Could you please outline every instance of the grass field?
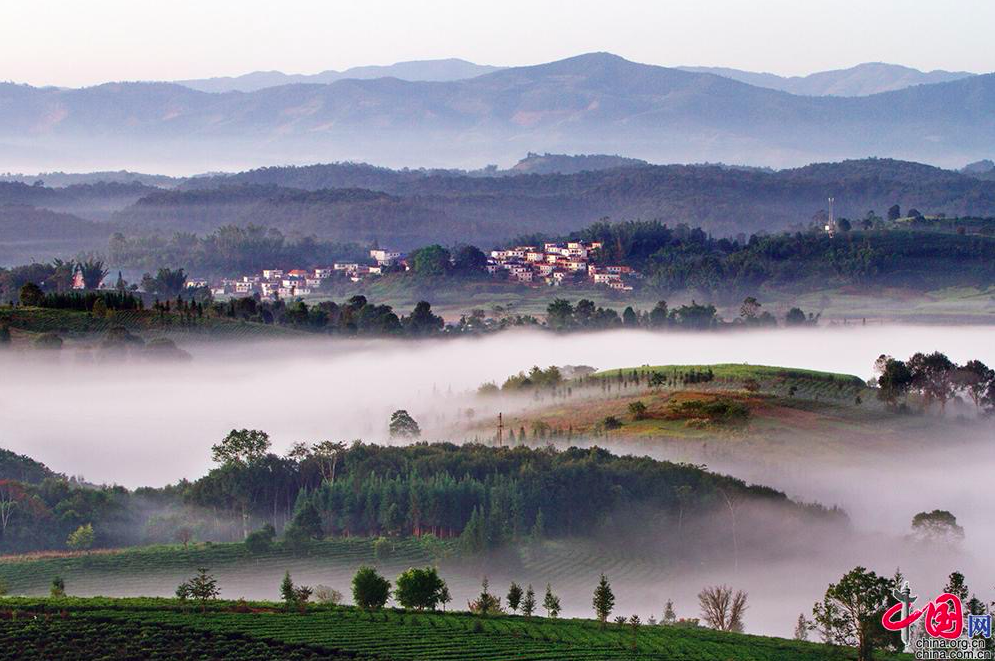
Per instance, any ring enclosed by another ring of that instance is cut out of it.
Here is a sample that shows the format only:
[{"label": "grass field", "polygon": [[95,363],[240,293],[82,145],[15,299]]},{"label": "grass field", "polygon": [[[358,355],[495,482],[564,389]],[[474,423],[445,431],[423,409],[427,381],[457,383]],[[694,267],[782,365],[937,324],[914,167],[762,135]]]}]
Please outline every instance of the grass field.
[{"label": "grass field", "polygon": [[[310,606],[305,614],[282,612],[281,605],[269,602],[211,602],[205,612],[176,600],[44,599],[0,598],[0,658],[35,659],[116,658],[167,658],[180,652],[199,658],[272,659],[349,658],[388,661],[573,661],[725,661],[821,661],[855,659],[854,650],[819,644],[677,626],[645,625],[637,627],[612,625],[602,629],[595,620],[510,616],[479,617],[468,613],[408,612],[391,609],[370,613],[344,606]],[[881,654],[875,658],[894,659],[909,657]]]}]

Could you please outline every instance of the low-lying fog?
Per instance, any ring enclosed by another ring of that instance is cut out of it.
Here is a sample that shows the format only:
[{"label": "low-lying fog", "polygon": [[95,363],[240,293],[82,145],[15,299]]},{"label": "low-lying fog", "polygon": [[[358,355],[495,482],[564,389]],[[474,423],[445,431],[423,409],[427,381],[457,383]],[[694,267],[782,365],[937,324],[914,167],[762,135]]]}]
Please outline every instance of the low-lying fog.
[{"label": "low-lying fog", "polygon": [[[280,453],[294,442],[326,439],[383,441],[390,412],[404,407],[420,422],[428,440],[447,440],[432,432],[456,421],[458,412],[475,406],[480,416],[492,413],[469,394],[485,381],[497,381],[534,365],[588,365],[605,368],[660,364],[754,363],[817,369],[871,377],[873,360],[883,352],[903,359],[917,351],[942,351],[959,363],[975,358],[995,365],[993,330],[983,327],[871,326],[862,327],[691,334],[621,331],[561,336],[537,331],[508,332],[486,337],[421,342],[335,339],[254,344],[179,343],[195,357],[191,362],[170,364],[82,361],[77,350],[67,348],[56,360],[0,353],[0,446],[32,456],[60,472],[83,475],[88,481],[153,486],[202,475],[210,468],[210,447],[234,427],[267,430]],[[920,438],[916,451],[897,456],[868,453],[845,465],[779,464],[756,460],[710,462],[710,468],[785,490],[791,497],[845,507],[865,542],[843,549],[827,541],[833,561],[816,557],[743,570],[739,576],[691,576],[668,585],[684,617],[698,614],[693,594],[706,582],[737,583],[750,590],[753,607],[747,617],[747,630],[788,635],[798,612],[809,611],[828,581],[859,562],[889,574],[898,565],[918,571],[933,590],[951,569],[965,570],[978,593],[987,598],[994,564],[988,552],[995,537],[990,521],[987,493],[995,463],[995,445],[974,427],[964,426],[963,437]],[[916,558],[920,551],[901,542],[914,512],[938,508],[951,509],[968,532],[961,555],[936,562]],[[636,583],[627,596],[619,595],[620,607],[660,615],[662,603],[650,603],[659,590]],[[566,614],[586,615],[588,598]],[[638,450],[667,459],[667,448]]]},{"label": "low-lying fog", "polygon": [[427,431],[437,420],[473,403],[457,397],[487,381],[501,382],[507,376],[535,365],[587,364],[600,369],[648,364],[750,363],[809,368],[871,376],[873,362],[881,352],[904,358],[916,351],[942,350],[958,363],[975,357],[995,365],[993,330],[979,327],[852,327],[814,330],[687,334],[622,331],[564,336],[532,331],[498,333],[487,337],[417,342],[333,339],[255,344],[180,344],[195,356],[192,362],[175,364],[123,363],[102,364],[79,360],[72,349],[64,350],[58,361],[23,360],[17,354],[0,355],[0,446],[29,455],[64,473],[80,474],[95,482],[156,486],[201,475],[210,467],[210,447],[233,428],[258,428],[269,432],[278,451],[301,439],[384,439],[390,411],[407,408]]}]

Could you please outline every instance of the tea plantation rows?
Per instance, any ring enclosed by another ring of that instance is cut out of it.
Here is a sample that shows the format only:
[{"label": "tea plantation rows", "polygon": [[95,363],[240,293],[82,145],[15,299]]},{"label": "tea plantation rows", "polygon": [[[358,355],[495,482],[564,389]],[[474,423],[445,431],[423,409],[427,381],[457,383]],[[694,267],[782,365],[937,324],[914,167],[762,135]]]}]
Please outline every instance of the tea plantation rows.
[{"label": "tea plantation rows", "polygon": [[[390,610],[368,613],[349,607],[311,606],[305,614],[282,612],[278,604],[259,602],[211,602],[206,613],[167,599],[150,600],[70,599],[60,600],[0,598],[0,646],[20,650],[17,656],[0,657],[25,659],[126,658],[169,658],[170,654],[195,658],[274,659],[346,658],[388,661],[571,661],[725,661],[838,661],[855,658],[853,650],[774,638],[721,633],[705,629],[645,625],[635,629],[613,625],[603,629],[595,621],[501,616],[483,618],[466,613],[418,613]],[[81,636],[75,646],[67,643],[71,636]],[[89,651],[85,657],[78,654],[81,649]],[[900,659],[879,654],[880,659]]]},{"label": "tea plantation rows", "polygon": [[182,627],[173,627],[161,624],[94,617],[56,616],[45,618],[12,620],[0,618],[0,661],[35,660],[98,661],[104,659],[166,660],[181,659],[230,659],[242,661],[269,661],[273,659],[285,659],[289,661],[308,661],[350,659],[354,657],[332,656],[324,649],[252,638],[241,634],[211,634]]},{"label": "tea plantation rows", "polygon": [[[62,576],[74,594],[97,594],[130,595],[149,594],[149,585],[158,586],[163,594],[169,594],[199,566],[214,568],[232,597],[242,596],[240,581],[258,583],[260,575],[271,574],[277,578],[271,582],[275,585],[286,569],[305,578],[312,574],[320,575],[318,582],[331,581],[347,584],[357,566],[375,562],[374,540],[366,538],[337,538],[311,543],[305,553],[295,553],[280,543],[261,553],[251,553],[243,543],[196,544],[185,549],[181,546],[167,545],[128,548],[115,552],[98,552],[58,557],[22,557],[0,558],[0,580],[5,581],[11,594],[46,594],[53,577]],[[386,562],[390,567],[403,569],[413,565],[426,564],[434,560],[428,550],[416,539],[394,541]],[[452,545],[443,542],[444,549]]]}]

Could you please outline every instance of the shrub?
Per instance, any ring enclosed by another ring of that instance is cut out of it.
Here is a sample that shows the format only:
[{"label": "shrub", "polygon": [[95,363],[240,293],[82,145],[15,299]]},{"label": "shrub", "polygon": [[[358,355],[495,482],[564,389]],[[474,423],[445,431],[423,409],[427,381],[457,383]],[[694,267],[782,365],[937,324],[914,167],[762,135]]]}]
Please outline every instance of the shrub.
[{"label": "shrub", "polygon": [[251,532],[245,539],[245,544],[249,552],[253,554],[261,554],[266,552],[271,549],[276,535],[274,527],[267,522],[261,529]]},{"label": "shrub", "polygon": [[644,420],[647,416],[647,406],[641,401],[635,401],[628,404],[628,409],[634,420]]},{"label": "shrub", "polygon": [[341,592],[328,586],[318,584],[314,588],[314,596],[316,601],[323,604],[337,605],[341,603],[343,596]]},{"label": "shrub", "polygon": [[733,400],[723,399],[717,399],[712,401],[698,400],[690,400],[677,403],[673,403],[669,406],[668,413],[670,417],[678,419],[685,419],[689,421],[700,421],[708,423],[739,423],[744,422],[750,417],[750,410],[745,404]]}]

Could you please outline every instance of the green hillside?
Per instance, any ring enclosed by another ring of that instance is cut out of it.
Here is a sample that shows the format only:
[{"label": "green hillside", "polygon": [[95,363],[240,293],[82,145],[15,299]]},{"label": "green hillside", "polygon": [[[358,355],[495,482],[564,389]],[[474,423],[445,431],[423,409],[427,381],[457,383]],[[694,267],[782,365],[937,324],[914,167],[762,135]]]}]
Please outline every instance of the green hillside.
[{"label": "green hillside", "polygon": [[52,332],[68,338],[79,337],[104,333],[112,328],[121,327],[138,334],[179,334],[206,337],[222,337],[227,339],[296,337],[304,334],[289,328],[217,317],[186,319],[176,315],[163,315],[153,310],[126,310],[110,312],[104,317],[98,317],[88,312],[74,310],[28,307],[0,307],[0,325],[7,325],[12,331],[36,334]]},{"label": "green hillside", "polygon": [[[176,600],[154,599],[113,600],[105,599],[7,599],[0,599],[0,659],[175,658],[180,653],[200,658],[275,659],[346,658],[388,661],[503,661],[513,658],[520,661],[572,660],[611,661],[709,661],[733,659],[747,661],[817,661],[855,658],[854,650],[775,638],[718,632],[697,627],[646,625],[638,627],[611,625],[603,629],[593,620],[511,616],[480,617],[467,613],[409,612],[393,609],[369,613],[345,606],[309,606],[305,614],[282,612],[282,605],[268,602],[210,602],[205,613]],[[881,654],[875,658],[894,659],[906,657]]]}]

